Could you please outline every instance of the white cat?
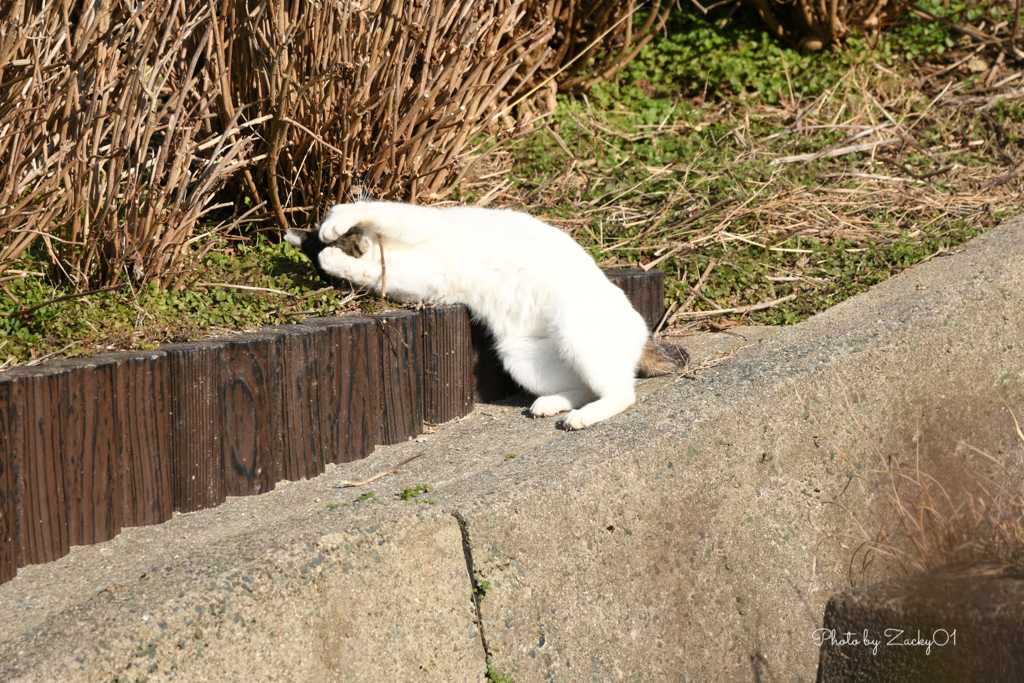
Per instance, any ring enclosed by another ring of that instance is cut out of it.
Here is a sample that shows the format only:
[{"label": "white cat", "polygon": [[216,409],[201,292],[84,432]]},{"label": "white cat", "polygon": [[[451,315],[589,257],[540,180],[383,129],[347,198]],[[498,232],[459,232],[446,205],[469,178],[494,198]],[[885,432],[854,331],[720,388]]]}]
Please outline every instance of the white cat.
[{"label": "white cat", "polygon": [[496,350],[506,370],[522,386],[538,396],[529,410],[533,416],[552,416],[569,410],[561,424],[568,430],[579,430],[618,414],[635,403],[634,380],[638,370],[642,377],[672,371],[678,366],[668,350],[653,342],[642,317],[632,306],[624,293],[608,280],[589,255],[570,236],[522,212],[471,207],[434,208],[391,202],[364,201],[334,206],[322,221],[318,233],[289,230],[284,239],[303,250],[321,272],[380,292],[382,283],[381,241],[383,245],[386,294],[403,300],[466,305],[474,317],[489,328],[496,342]]}]

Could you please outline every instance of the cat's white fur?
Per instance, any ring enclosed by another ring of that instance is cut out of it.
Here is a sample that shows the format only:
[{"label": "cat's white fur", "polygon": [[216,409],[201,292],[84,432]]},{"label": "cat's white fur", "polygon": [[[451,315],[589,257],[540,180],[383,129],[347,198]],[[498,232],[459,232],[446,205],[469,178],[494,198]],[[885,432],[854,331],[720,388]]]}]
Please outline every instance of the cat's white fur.
[{"label": "cat's white fur", "polygon": [[365,253],[357,259],[331,246],[320,252],[320,264],[326,272],[380,292],[382,271],[378,239],[383,238],[387,294],[410,301],[463,304],[492,331],[499,356],[513,379],[538,397],[529,409],[534,416],[551,416],[570,410],[562,422],[566,429],[580,430],[619,413],[635,403],[634,381],[637,366],[650,335],[644,321],[621,290],[609,281],[591,258],[570,236],[525,213],[472,207],[435,208],[398,203],[362,202],[333,206],[319,227],[321,241],[331,243],[358,225],[363,229]]}]

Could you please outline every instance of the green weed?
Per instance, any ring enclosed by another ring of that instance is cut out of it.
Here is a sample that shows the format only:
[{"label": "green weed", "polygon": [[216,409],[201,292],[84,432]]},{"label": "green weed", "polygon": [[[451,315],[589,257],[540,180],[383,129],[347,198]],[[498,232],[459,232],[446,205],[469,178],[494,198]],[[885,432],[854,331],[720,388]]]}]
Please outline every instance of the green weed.
[{"label": "green weed", "polygon": [[402,488],[399,494],[400,500],[407,501],[413,501],[422,502],[430,504],[437,504],[438,501],[431,499],[425,499],[421,498],[422,493],[433,491],[433,487],[425,484],[419,484],[415,486]]},{"label": "green weed", "polygon": [[[28,276],[1,283],[7,296],[0,296],[0,361],[23,362],[58,352],[68,355],[82,355],[102,350],[152,348],[161,343],[184,341],[230,330],[252,329],[264,325],[290,323],[308,315],[325,315],[357,306],[346,292],[327,288],[316,276],[305,257],[287,243],[273,244],[259,236],[250,241],[219,240],[206,244],[207,252],[195,267],[196,278],[179,291],[163,290],[153,283],[58,300],[69,293],[52,282],[41,261],[30,255],[25,264]],[[236,285],[275,291],[236,289]]]},{"label": "green weed", "polygon": [[487,665],[486,680],[490,683],[515,683],[512,678],[499,672],[493,665],[489,656],[487,659]]}]

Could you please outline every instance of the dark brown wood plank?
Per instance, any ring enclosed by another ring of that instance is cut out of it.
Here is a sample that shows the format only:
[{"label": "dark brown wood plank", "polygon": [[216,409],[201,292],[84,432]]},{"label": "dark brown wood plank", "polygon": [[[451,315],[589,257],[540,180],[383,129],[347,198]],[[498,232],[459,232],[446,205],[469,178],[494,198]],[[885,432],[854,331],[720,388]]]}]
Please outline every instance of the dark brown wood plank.
[{"label": "dark brown wood plank", "polygon": [[23,449],[18,456],[19,472],[17,494],[20,498],[18,529],[20,540],[18,567],[46,562],[63,557],[69,551],[68,503],[65,491],[65,459],[62,444],[65,422],[61,405],[62,391],[66,391],[66,383],[61,381],[61,375],[71,372],[66,368],[42,367],[20,367],[9,371],[12,381],[9,387],[9,402],[20,410]]},{"label": "dark brown wood plank", "polygon": [[17,401],[12,401],[12,395],[16,397],[20,394],[14,387],[13,377],[8,373],[0,373],[0,584],[14,578],[17,569],[20,544],[19,523],[18,511],[21,501],[18,491],[19,477],[18,468],[24,440],[20,416],[20,407]]},{"label": "dark brown wood plank", "polygon": [[655,268],[648,271],[638,268],[618,268],[604,271],[609,280],[618,286],[624,291],[636,310],[643,316],[650,330],[654,330],[659,323],[664,313],[664,274],[659,270]]},{"label": "dark brown wood plank", "polygon": [[422,419],[433,424],[440,424],[466,415],[472,411],[474,394],[474,359],[468,310],[459,304],[424,308],[421,312],[424,410]]},{"label": "dark brown wood plank", "polygon": [[49,366],[55,370],[61,386],[59,408],[63,421],[60,455],[64,460],[65,494],[67,498],[69,545],[88,545],[112,539],[121,529],[121,510],[117,471],[118,450],[115,432],[115,418],[114,377],[116,361],[99,357],[58,361]]},{"label": "dark brown wood plank", "polygon": [[319,393],[321,405],[320,415],[324,425],[324,432],[331,438],[331,442],[325,442],[328,453],[327,462],[340,463],[361,459],[372,453],[376,445],[382,443],[382,428],[381,357],[380,324],[372,318],[357,316],[311,318],[305,323],[323,329],[325,334],[321,350]]},{"label": "dark brown wood plank", "polygon": [[113,382],[116,408],[117,473],[121,504],[121,526],[141,526],[160,523],[170,518],[172,513],[170,431],[171,409],[169,363],[166,353],[155,351],[124,352],[109,354],[104,357],[116,363]]},{"label": "dark brown wood plank", "polygon": [[371,316],[378,322],[380,330],[382,421],[382,444],[387,445],[403,442],[422,432],[423,412],[422,357],[420,342],[422,337],[420,316],[415,311],[395,310]]},{"label": "dark brown wood plank", "polygon": [[169,392],[171,399],[170,437],[171,485],[173,509],[179,512],[190,512],[216,506],[225,500],[224,467],[221,441],[224,430],[218,379],[219,366],[223,343],[214,341],[165,345],[160,349],[166,354],[169,368]]},{"label": "dark brown wood plank", "polygon": [[321,384],[326,381],[322,367],[326,360],[325,356],[328,334],[324,327],[312,325],[282,325],[262,328],[259,332],[276,335],[278,342],[279,364],[279,391],[278,395],[281,444],[275,472],[276,478],[292,481],[311,478],[322,473],[335,445],[334,430],[329,428],[321,394]]},{"label": "dark brown wood plank", "polygon": [[279,401],[280,384],[278,334],[247,334],[223,340],[217,379],[223,431],[222,439],[225,493],[236,496],[257,494],[273,489],[275,482],[275,461],[280,455],[283,437],[280,427],[281,407]]}]

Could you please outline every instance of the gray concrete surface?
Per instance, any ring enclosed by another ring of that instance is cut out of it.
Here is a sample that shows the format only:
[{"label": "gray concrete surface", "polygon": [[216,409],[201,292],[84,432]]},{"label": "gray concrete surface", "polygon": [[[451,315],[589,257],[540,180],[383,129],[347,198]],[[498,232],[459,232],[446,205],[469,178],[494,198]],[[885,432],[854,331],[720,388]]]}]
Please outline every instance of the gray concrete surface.
[{"label": "gray concrete surface", "polygon": [[[798,326],[775,330],[751,330],[683,340],[701,369],[694,379],[677,376],[644,381],[636,408],[583,432],[559,432],[552,421],[524,418],[525,401],[478,406],[473,414],[407,443],[381,449],[364,461],[332,468],[321,477],[146,528],[127,530],[108,544],[76,549],[57,563],[25,568],[0,591],[0,680],[286,680],[483,681],[488,654],[495,670],[516,681],[812,681],[819,656],[813,638],[829,596],[847,586],[858,518],[882,502],[850,478],[854,467],[866,471],[890,454],[920,458],[955,480],[970,456],[962,441],[990,453],[1015,473],[1024,469],[1024,451],[992,383],[1024,417],[1024,223],[999,226],[952,255],[931,260]],[[340,481],[363,479],[421,451],[425,455],[369,486],[377,497],[355,502],[365,489],[341,488]],[[432,484],[431,503],[398,500],[401,487]]]}]

